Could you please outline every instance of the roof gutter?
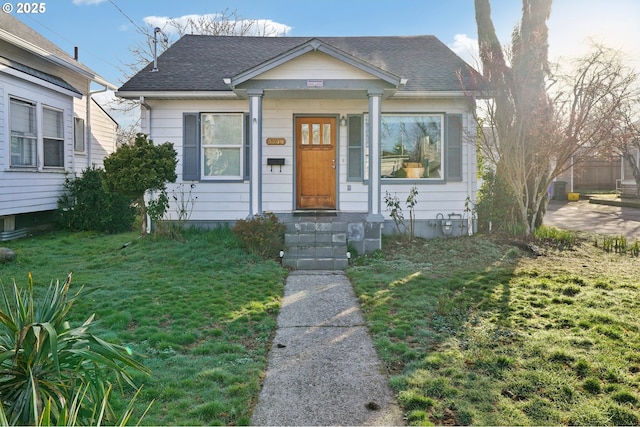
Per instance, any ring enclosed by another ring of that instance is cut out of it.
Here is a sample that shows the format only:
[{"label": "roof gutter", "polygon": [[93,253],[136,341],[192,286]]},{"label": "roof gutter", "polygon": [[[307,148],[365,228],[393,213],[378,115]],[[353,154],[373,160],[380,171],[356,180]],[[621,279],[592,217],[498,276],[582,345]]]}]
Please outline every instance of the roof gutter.
[{"label": "roof gutter", "polygon": [[438,98],[452,98],[465,98],[471,95],[476,96],[480,93],[473,91],[468,92],[462,91],[399,91],[394,94],[393,98],[398,99]]},{"label": "roof gutter", "polygon": [[240,99],[233,91],[116,91],[115,96],[125,99],[139,100],[141,96],[148,99]]}]

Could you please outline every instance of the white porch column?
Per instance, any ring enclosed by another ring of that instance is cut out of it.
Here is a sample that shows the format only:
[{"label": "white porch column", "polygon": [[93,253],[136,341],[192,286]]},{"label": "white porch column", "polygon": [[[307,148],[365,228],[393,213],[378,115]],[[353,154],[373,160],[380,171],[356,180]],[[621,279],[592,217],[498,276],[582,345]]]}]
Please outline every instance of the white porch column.
[{"label": "white porch column", "polygon": [[381,182],[380,184],[381,170],[380,137],[381,133],[381,100],[383,91],[369,90],[368,94],[369,98],[369,119],[368,136],[369,158],[369,215],[370,219],[382,220],[381,207]]},{"label": "white porch column", "polygon": [[262,136],[262,104],[263,90],[250,90],[248,92],[250,103],[250,111],[249,115],[250,119],[249,133],[250,149],[250,208],[249,217],[262,214],[262,176],[261,172],[262,160],[262,146],[261,142]]}]

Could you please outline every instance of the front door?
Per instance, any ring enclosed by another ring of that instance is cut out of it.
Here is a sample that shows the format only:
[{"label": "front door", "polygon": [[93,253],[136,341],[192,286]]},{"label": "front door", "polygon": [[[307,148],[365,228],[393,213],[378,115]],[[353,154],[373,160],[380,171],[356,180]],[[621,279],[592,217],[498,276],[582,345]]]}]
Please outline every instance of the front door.
[{"label": "front door", "polygon": [[298,209],[336,209],[336,117],[297,117],[296,121],[296,201]]}]

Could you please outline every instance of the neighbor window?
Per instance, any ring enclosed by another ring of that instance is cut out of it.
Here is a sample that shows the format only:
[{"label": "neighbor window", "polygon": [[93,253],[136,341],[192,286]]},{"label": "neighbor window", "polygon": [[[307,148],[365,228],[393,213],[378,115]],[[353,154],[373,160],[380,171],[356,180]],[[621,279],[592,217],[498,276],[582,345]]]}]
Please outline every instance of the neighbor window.
[{"label": "neighbor window", "polygon": [[16,99],[10,99],[10,106],[11,140],[11,155],[10,166],[21,166],[36,167],[37,140],[36,119],[36,104]]},{"label": "neighbor window", "polygon": [[84,120],[75,116],[74,121],[74,150],[78,152],[85,152],[85,131]]},{"label": "neighbor window", "polygon": [[203,113],[201,118],[202,162],[202,178],[235,178],[242,179],[244,175],[243,165],[244,131],[244,125],[243,114]]},{"label": "neighbor window", "polygon": [[64,143],[63,120],[63,111],[47,108],[43,108],[43,141],[44,167],[64,167]]}]

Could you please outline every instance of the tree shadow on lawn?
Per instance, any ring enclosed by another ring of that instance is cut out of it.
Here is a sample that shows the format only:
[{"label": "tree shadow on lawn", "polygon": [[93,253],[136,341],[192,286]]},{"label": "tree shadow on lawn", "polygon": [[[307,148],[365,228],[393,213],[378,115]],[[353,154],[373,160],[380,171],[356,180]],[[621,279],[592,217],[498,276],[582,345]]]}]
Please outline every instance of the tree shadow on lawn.
[{"label": "tree shadow on lawn", "polygon": [[[448,376],[453,378],[470,364],[478,363],[482,370],[498,371],[510,363],[508,359],[478,354],[476,360],[465,359],[462,353],[470,345],[465,330],[478,324],[489,315],[493,320],[493,331],[483,331],[488,335],[482,339],[488,341],[515,342],[521,338],[512,329],[510,314],[514,308],[509,283],[521,258],[528,256],[525,244],[511,239],[497,239],[493,237],[476,236],[434,240],[416,239],[413,243],[400,239],[386,239],[383,252],[356,261],[348,271],[379,354],[391,377],[391,384],[405,409],[418,409],[424,411],[437,406],[437,399],[446,400],[458,393],[454,381],[442,376],[430,376],[429,372],[440,368],[449,369]],[[464,424],[470,421],[470,415],[444,407],[431,420],[440,423]]]}]

